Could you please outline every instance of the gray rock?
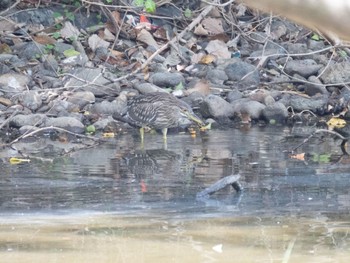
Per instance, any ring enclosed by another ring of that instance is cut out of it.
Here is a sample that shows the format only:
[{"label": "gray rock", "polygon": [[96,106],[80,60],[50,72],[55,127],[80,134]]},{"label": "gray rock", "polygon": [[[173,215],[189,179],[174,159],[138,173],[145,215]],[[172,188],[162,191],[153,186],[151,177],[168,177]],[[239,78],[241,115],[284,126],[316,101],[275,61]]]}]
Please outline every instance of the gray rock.
[{"label": "gray rock", "polygon": [[59,117],[57,118],[47,118],[46,123],[45,121],[45,126],[48,127],[52,126],[62,128],[75,133],[84,133],[85,129],[84,125],[78,120],[76,118],[70,117]]},{"label": "gray rock", "polygon": [[6,73],[8,74],[1,75],[0,78],[0,86],[3,86],[2,90],[6,95],[7,98],[10,98],[17,93],[19,93],[27,89],[27,85],[29,84],[30,80],[28,76],[20,74],[14,73]]},{"label": "gray rock", "polygon": [[324,41],[318,41],[310,39],[309,38],[307,44],[309,49],[312,50],[320,50],[324,48],[325,48],[325,46]]},{"label": "gray rock", "polygon": [[103,101],[100,103],[96,103],[90,106],[89,109],[90,112],[96,114],[104,114],[109,115],[118,114],[122,114],[124,111],[126,105],[126,101],[125,104],[121,102],[118,102],[115,100],[111,102],[107,101]]},{"label": "gray rock", "polygon": [[288,53],[292,54],[296,54],[307,53],[309,51],[307,45],[303,43],[298,43],[286,42],[281,45],[288,51]]},{"label": "gray rock", "polygon": [[240,99],[244,96],[243,95],[240,91],[236,90],[234,90],[230,91],[227,95],[227,101],[231,103],[232,102],[236,100]]},{"label": "gray rock", "polygon": [[97,121],[93,124],[97,131],[98,130],[105,130],[107,126],[114,120],[112,120],[109,118],[105,118]]},{"label": "gray rock", "polygon": [[28,43],[23,43],[15,47],[15,53],[16,51],[19,58],[28,60],[35,59],[42,56],[44,54],[45,50],[45,46],[38,43],[30,42],[26,42]]},{"label": "gray rock", "polygon": [[233,113],[232,105],[221,97],[214,95],[210,94],[212,95],[208,95],[200,105],[200,111],[203,117],[207,118],[211,117],[215,118],[228,117],[233,117],[234,111]]},{"label": "gray rock", "polygon": [[208,70],[207,76],[206,76],[208,80],[212,82],[214,84],[223,84],[224,82],[224,81],[228,80],[228,76],[226,74],[224,70],[214,69],[209,71]]},{"label": "gray rock", "polygon": [[33,24],[47,26],[52,25],[55,23],[55,19],[54,12],[51,7],[50,8],[46,8],[30,9],[26,10],[26,12],[15,12],[12,16],[12,18],[16,20],[17,22],[24,23],[28,26],[28,25]]},{"label": "gray rock", "polygon": [[21,134],[22,134],[34,131],[40,129],[37,127],[29,125],[26,125],[19,128],[20,135]]},{"label": "gray rock", "polygon": [[253,101],[249,99],[244,98],[242,99],[235,100],[232,104],[234,112],[240,114],[246,114],[250,116],[250,119],[258,120],[261,118],[262,114],[262,112],[266,107],[265,105],[257,101]]},{"label": "gray rock", "polygon": [[319,78],[317,78],[314,76],[310,76],[308,79],[309,82],[312,82],[320,85],[315,85],[307,83],[305,85],[305,93],[310,96],[313,96],[317,94],[328,94],[328,92],[326,88],[322,83]]},{"label": "gray rock", "polygon": [[328,99],[328,96],[319,96],[315,98],[307,98],[300,96],[296,96],[292,95],[294,96],[287,96],[278,101],[282,103],[287,107],[291,106],[294,111],[299,112],[305,110],[309,110],[316,113],[317,112],[323,111],[326,107]]},{"label": "gray rock", "polygon": [[236,81],[242,83],[240,84],[253,85],[258,85],[260,81],[259,73],[255,66],[252,65],[245,62],[240,61],[235,63],[230,64],[225,68],[225,72],[229,79],[230,80]]},{"label": "gray rock", "polygon": [[95,97],[93,93],[89,91],[77,91],[79,92],[75,92],[71,93],[72,92],[63,93],[63,96],[67,97],[67,101],[78,106],[80,110],[84,108],[86,105],[91,104],[95,102]]},{"label": "gray rock", "polygon": [[44,64],[43,62],[44,69],[48,70],[49,71],[57,71],[59,69],[59,65],[56,59],[53,55],[49,54],[51,55],[46,55],[44,58]]},{"label": "gray rock", "polygon": [[269,122],[270,122],[274,121],[278,123],[285,123],[286,120],[288,116],[288,111],[284,104],[280,103],[281,102],[276,102],[276,103],[268,105],[263,109],[262,113],[262,117],[268,121]]},{"label": "gray rock", "polygon": [[55,100],[49,103],[49,105],[50,109],[48,113],[53,116],[61,116],[69,113],[70,112],[78,112],[79,110],[79,106],[72,103],[68,101],[64,100]]},{"label": "gray rock", "polygon": [[0,61],[0,75],[1,75],[11,72],[11,71],[10,67],[6,66],[8,65],[2,64]]},{"label": "gray rock", "polygon": [[23,106],[28,108],[33,111],[35,111],[42,105],[42,101],[41,96],[37,91],[31,90],[29,91],[27,91],[22,94],[21,95],[19,101]]},{"label": "gray rock", "polygon": [[350,69],[350,63],[349,61],[345,61],[336,64],[328,65],[326,69],[320,77],[321,80],[326,84],[331,84],[349,82],[350,80],[350,73],[349,75]]},{"label": "gray rock", "polygon": [[184,84],[185,82],[184,77],[179,73],[166,73],[160,72],[154,74],[150,77],[150,81],[155,85],[160,87],[173,88],[179,84],[182,83]]},{"label": "gray rock", "polygon": [[74,47],[72,45],[65,43],[61,42],[57,42],[55,45],[55,49],[54,49],[57,54],[58,55],[64,57],[64,56],[63,52],[67,50],[72,49],[74,50]]},{"label": "gray rock", "polygon": [[306,60],[292,60],[288,61],[285,67],[284,71],[290,75],[297,74],[298,74],[306,78],[317,73],[323,66],[322,65],[318,65],[314,60],[308,59],[304,59]]},{"label": "gray rock", "polygon": [[134,85],[134,88],[138,90],[140,93],[144,94],[154,92],[164,92],[164,89],[161,88],[153,84],[149,83],[138,83]]},{"label": "gray rock", "polygon": [[29,125],[30,126],[40,126],[44,123],[46,122],[47,116],[44,114],[32,114],[26,115],[21,114],[14,116],[10,121],[9,123],[11,127],[20,128],[20,127]]},{"label": "gray rock", "polygon": [[[111,96],[117,96],[120,92],[120,87],[118,83],[111,83],[111,81],[103,77],[102,69],[96,68],[93,69],[89,68],[78,68],[72,74],[78,78],[70,78],[66,84],[66,87],[72,87],[70,86],[78,87],[82,87],[77,90],[90,91],[97,97],[106,96],[106,95]],[[85,81],[78,80],[80,79],[85,80]]]}]

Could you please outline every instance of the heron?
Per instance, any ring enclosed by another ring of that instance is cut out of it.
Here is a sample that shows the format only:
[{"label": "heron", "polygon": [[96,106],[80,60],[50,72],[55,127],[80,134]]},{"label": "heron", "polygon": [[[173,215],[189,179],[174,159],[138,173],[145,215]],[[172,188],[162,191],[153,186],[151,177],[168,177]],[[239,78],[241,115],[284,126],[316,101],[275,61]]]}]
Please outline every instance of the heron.
[{"label": "heron", "polygon": [[125,113],[121,116],[112,115],[115,118],[128,123],[132,126],[140,128],[141,141],[144,141],[144,129],[148,127],[162,131],[164,141],[167,141],[167,132],[169,128],[180,127],[186,127],[192,123],[196,123],[200,126],[205,126],[204,122],[199,117],[195,115],[191,107],[185,102],[166,92],[154,92],[136,96],[128,99]]}]

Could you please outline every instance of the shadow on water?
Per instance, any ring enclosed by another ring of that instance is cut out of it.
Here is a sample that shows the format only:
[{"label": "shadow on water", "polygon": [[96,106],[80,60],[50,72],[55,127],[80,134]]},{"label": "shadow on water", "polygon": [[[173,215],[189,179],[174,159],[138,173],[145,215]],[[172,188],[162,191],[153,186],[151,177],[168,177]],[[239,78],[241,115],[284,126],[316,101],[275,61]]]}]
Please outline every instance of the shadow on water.
[{"label": "shadow on water", "polygon": [[[66,258],[76,262],[133,262],[140,259],[146,262],[230,262],[240,254],[239,262],[345,262],[350,256],[349,244],[350,176],[348,159],[333,140],[315,140],[299,149],[300,153],[305,153],[304,158],[291,158],[284,152],[301,142],[292,135],[292,129],[271,127],[245,130],[212,131],[194,138],[186,134],[171,134],[165,150],[161,136],[147,135],[143,148],[136,136],[124,135],[96,148],[77,152],[68,157],[56,158],[52,162],[36,161],[14,166],[2,161],[0,175],[0,257],[16,262],[47,262],[48,257],[54,255],[52,262]],[[241,174],[240,183],[245,190],[239,194],[232,188],[228,187],[217,192],[208,199],[198,200],[196,194],[221,178],[237,172]],[[31,260],[23,260],[29,255]]]}]

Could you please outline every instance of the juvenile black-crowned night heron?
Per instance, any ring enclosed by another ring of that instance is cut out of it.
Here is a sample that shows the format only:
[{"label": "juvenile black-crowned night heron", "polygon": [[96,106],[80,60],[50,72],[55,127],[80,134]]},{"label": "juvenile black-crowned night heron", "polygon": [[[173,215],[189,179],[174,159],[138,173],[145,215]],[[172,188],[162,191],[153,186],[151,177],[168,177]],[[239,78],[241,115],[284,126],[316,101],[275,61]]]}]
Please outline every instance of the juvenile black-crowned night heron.
[{"label": "juvenile black-crowned night heron", "polygon": [[164,140],[167,140],[167,132],[168,128],[179,127],[184,127],[189,125],[194,122],[201,126],[205,126],[202,120],[194,114],[190,106],[186,103],[170,94],[161,92],[156,92],[154,93],[150,93],[129,98],[127,104],[125,113],[122,117],[114,116],[116,119],[120,119],[132,125],[140,128],[141,140],[142,142],[144,138],[144,128],[148,127],[150,128],[162,130]]}]

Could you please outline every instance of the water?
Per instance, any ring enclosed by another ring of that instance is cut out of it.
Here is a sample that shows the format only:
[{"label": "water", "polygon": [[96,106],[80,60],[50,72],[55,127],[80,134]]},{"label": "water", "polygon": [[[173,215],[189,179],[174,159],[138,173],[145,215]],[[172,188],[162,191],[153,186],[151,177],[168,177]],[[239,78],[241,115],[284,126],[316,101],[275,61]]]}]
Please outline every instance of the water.
[{"label": "water", "polygon": [[[257,128],[214,131],[193,138],[187,134],[170,134],[165,148],[161,135],[146,135],[144,148],[136,134],[123,135],[95,148],[76,152],[64,157],[44,156],[49,159],[34,159],[29,163],[11,165],[2,158],[0,177],[0,262],[226,262],[348,262],[350,257],[349,231],[350,227],[350,188],[349,157],[342,154],[337,142],[328,137],[312,140],[298,149],[297,153],[305,153],[304,159],[291,158],[285,151],[299,144],[303,139],[292,136],[296,128],[279,127]],[[238,193],[228,186],[206,200],[196,200],[196,193],[223,177],[237,172],[241,174],[240,182],[245,191]]]}]

